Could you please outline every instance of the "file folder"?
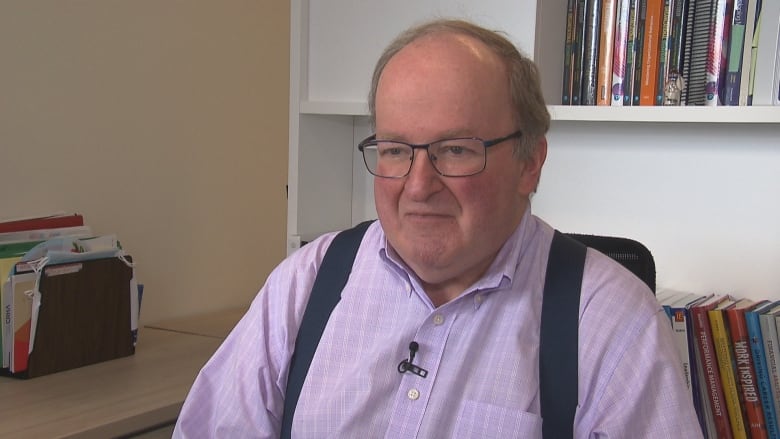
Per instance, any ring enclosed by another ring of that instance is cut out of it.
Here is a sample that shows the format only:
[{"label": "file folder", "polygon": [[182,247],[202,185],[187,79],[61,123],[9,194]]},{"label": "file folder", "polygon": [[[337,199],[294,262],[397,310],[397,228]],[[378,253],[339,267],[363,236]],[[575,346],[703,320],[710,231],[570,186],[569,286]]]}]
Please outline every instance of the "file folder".
[{"label": "file folder", "polygon": [[30,378],[135,354],[131,325],[131,281],[133,277],[133,268],[120,257],[98,259],[45,266],[41,272],[38,287],[40,294],[40,303],[27,370],[14,375],[24,378]]}]

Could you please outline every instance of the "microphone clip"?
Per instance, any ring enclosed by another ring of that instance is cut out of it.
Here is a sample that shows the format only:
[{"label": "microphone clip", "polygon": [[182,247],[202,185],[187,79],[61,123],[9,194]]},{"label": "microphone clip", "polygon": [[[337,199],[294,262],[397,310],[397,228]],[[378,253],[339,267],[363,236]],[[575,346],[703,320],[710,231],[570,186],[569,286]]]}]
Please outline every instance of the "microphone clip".
[{"label": "microphone clip", "polygon": [[398,372],[402,374],[408,371],[414,374],[424,378],[428,375],[428,371],[417,365],[413,364],[414,357],[419,347],[418,343],[412,341],[409,346],[410,351],[409,360],[405,359],[400,362],[398,366]]}]

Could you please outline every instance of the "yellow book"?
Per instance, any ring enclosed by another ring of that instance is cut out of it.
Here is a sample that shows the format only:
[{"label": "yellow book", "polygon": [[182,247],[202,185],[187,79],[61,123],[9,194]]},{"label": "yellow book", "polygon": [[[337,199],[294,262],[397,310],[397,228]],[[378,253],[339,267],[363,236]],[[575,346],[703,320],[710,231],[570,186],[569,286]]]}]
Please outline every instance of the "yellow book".
[{"label": "yellow book", "polygon": [[748,437],[741,407],[739,392],[737,387],[733,362],[730,336],[724,311],[736,302],[730,298],[721,303],[718,307],[708,312],[718,366],[720,373],[724,396],[734,439],[747,439]]}]

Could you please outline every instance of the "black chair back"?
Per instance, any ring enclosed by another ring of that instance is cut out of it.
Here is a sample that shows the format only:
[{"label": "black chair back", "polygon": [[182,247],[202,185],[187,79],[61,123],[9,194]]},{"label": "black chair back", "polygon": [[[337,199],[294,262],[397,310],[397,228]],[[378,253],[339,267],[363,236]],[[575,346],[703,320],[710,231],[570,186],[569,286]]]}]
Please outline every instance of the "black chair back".
[{"label": "black chair back", "polygon": [[656,290],[656,270],[653,256],[647,247],[637,241],[627,238],[570,233],[566,233],[566,235],[577,240],[585,245],[601,252],[605,254],[625,267],[646,283],[654,294]]}]

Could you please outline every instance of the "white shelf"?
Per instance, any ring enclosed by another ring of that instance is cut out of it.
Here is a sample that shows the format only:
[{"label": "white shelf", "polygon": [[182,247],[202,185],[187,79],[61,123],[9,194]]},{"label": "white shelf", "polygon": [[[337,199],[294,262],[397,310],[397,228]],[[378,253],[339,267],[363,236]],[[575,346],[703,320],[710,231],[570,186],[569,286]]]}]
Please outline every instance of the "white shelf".
[{"label": "white shelf", "polygon": [[553,121],[617,122],[649,122],[672,123],[733,123],[738,124],[751,123],[780,123],[780,107],[760,106],[707,107],[703,106],[679,107],[650,106],[642,107],[574,106],[555,105],[549,107]]},{"label": "white shelf", "polygon": [[[548,107],[554,121],[614,122],[648,122],[671,123],[733,123],[737,124],[748,123],[780,123],[780,107],[767,106],[717,107],[694,106],[688,107],[619,107],[597,106],[571,106],[553,105]],[[368,105],[364,102],[339,102],[305,101],[300,103],[300,114],[336,115],[351,116],[368,116]]]}]

